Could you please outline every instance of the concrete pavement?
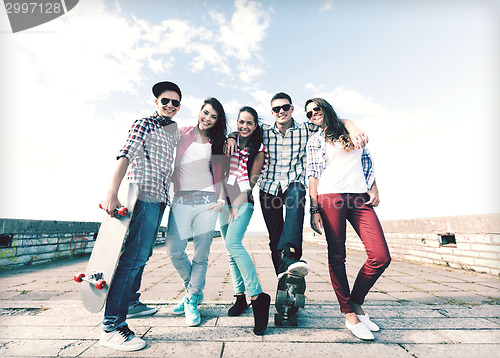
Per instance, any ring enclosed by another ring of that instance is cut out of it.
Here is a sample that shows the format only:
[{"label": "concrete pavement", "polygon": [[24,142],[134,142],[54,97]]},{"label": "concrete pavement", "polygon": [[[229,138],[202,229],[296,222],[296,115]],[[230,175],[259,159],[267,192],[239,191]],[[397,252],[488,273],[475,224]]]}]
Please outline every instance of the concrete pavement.
[{"label": "concrete pavement", "polygon": [[[98,342],[102,313],[91,314],[84,309],[79,297],[79,284],[72,281],[73,274],[84,270],[88,258],[57,262],[41,266],[30,266],[0,273],[0,357],[64,356],[81,357],[253,357],[370,357],[374,356],[395,357],[500,357],[500,280],[493,276],[435,266],[427,266],[394,260],[369,294],[364,309],[381,328],[373,342],[364,342],[357,339],[346,328],[330,283],[325,245],[309,242],[304,243],[304,259],[308,261],[311,271],[307,278],[306,307],[300,311],[298,327],[275,328],[273,317],[275,309],[271,306],[270,323],[265,336],[255,336],[252,331],[253,317],[250,309],[241,317],[227,317],[227,310],[233,300],[233,294],[228,262],[222,239],[215,238],[211,251],[204,302],[200,307],[202,322],[199,327],[186,327],[184,317],[174,316],[171,312],[173,306],[184,294],[182,284],[166,253],[165,246],[157,246],[145,270],[142,288],[142,302],[158,307],[159,312],[152,317],[128,320],[130,327],[148,343],[144,350],[128,353],[101,347]],[[244,242],[256,265],[263,290],[271,295],[274,303],[276,280],[265,235],[247,235]],[[348,274],[352,282],[365,257],[363,252],[349,251],[347,260]]]}]

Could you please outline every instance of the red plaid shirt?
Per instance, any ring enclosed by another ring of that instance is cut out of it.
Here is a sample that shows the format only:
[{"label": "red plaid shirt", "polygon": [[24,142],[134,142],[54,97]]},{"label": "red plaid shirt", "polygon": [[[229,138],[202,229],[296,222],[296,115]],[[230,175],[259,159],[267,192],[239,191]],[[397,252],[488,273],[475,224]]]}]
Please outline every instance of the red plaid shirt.
[{"label": "red plaid shirt", "polygon": [[164,129],[160,124],[158,119],[159,115],[156,113],[152,116],[136,120],[129,131],[129,133],[126,143],[116,158],[125,157],[129,160],[129,165],[126,179],[139,185],[139,199],[144,201],[163,202],[169,204],[169,198],[168,194],[174,156],[174,149],[176,145],[178,136],[177,127],[174,121],[170,121],[168,126]]}]

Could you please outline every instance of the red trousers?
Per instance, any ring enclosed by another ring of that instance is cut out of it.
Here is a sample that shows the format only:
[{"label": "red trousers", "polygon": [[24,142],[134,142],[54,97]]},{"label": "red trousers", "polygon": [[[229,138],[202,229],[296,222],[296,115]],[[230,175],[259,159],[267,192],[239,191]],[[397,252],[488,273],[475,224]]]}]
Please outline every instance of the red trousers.
[{"label": "red trousers", "polygon": [[[330,278],[339,303],[341,312],[346,313],[354,312],[352,302],[362,305],[367,294],[374,284],[390,263],[391,259],[386,241],[379,221],[373,207],[364,204],[369,200],[369,194],[324,194],[318,196],[318,201],[321,208],[321,214],[327,243]],[[346,220],[349,221],[360,238],[365,248],[368,257],[358,274],[354,283],[352,291],[350,291],[345,268],[346,254]]]}]

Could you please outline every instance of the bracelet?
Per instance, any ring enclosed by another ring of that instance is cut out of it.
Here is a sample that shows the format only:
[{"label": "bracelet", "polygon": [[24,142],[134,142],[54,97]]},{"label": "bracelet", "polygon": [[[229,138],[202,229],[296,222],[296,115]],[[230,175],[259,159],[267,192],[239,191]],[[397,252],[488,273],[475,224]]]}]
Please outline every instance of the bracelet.
[{"label": "bracelet", "polygon": [[224,205],[225,204],[225,200],[221,199],[219,199],[218,198],[217,203],[222,203]]},{"label": "bracelet", "polygon": [[320,207],[318,206],[311,206],[310,209],[310,213],[311,215],[315,214],[320,213]]}]

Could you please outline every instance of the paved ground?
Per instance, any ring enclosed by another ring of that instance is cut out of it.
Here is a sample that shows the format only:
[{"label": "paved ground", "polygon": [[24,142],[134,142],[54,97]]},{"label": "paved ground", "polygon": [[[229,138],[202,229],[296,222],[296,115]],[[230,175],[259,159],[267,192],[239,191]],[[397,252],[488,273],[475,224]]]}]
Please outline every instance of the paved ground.
[{"label": "paved ground", "polygon": [[[279,328],[273,324],[274,307],[271,307],[270,324],[264,336],[259,337],[252,334],[253,322],[251,309],[241,317],[227,317],[227,310],[233,297],[226,254],[221,238],[216,238],[212,247],[204,302],[200,307],[202,322],[201,327],[185,327],[184,317],[175,317],[171,312],[174,303],[183,296],[183,286],[168,257],[164,246],[158,246],[146,268],[143,281],[143,302],[157,306],[160,311],[151,318],[129,320],[130,327],[148,343],[145,349],[134,353],[124,353],[101,347],[98,343],[102,313],[91,314],[84,310],[79,298],[78,284],[72,281],[73,274],[84,270],[87,259],[78,259],[0,273],[0,357],[64,356],[95,357],[133,356],[142,357],[267,357],[416,357],[500,357],[500,279],[486,275],[409,263],[394,260],[367,298],[364,308],[381,328],[373,342],[363,342],[354,337],[344,326],[329,279],[325,246],[312,243],[304,243],[304,257],[312,269],[307,278],[307,306],[300,311],[298,327]],[[267,239],[262,236],[248,236],[244,241],[253,258],[264,290],[274,297],[276,281],[268,250]],[[352,280],[365,258],[363,253],[350,251],[347,261],[349,275]]]}]

